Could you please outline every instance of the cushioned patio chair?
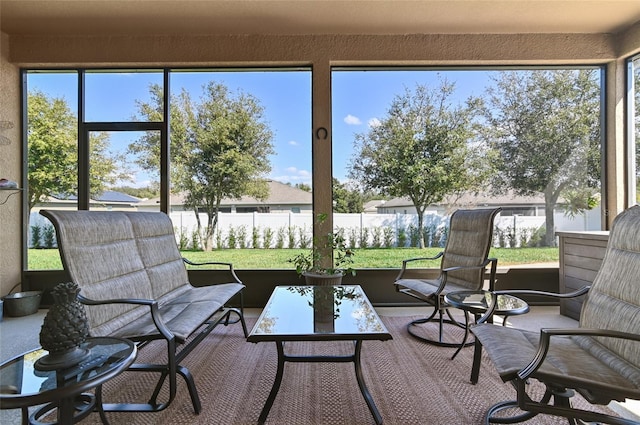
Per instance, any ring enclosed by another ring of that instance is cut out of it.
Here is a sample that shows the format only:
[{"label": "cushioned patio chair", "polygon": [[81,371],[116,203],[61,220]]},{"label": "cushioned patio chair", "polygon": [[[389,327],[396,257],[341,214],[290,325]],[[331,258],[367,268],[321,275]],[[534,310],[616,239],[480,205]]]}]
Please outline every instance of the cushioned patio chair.
[{"label": "cushioned patio chair", "polygon": [[[495,366],[502,380],[513,384],[517,393],[517,401],[499,403],[488,410],[486,423],[495,422],[497,412],[518,406],[523,412],[508,423],[520,422],[541,413],[566,417],[570,424],[588,422],[602,422],[612,424],[638,424],[638,422],[595,411],[573,408],[569,400],[577,392],[593,405],[606,405],[613,400],[640,399],[640,206],[635,206],[622,213],[614,220],[603,262],[589,290],[581,311],[579,327],[574,329],[543,329],[537,332],[486,324],[472,326],[471,330],[479,343]],[[528,383],[534,380],[542,382],[546,388],[545,395],[536,401],[527,394]],[[535,291],[505,291],[494,292],[494,301],[498,293],[554,295]],[[507,423],[501,414],[498,422]]]},{"label": "cushioned patio chair", "polygon": [[[441,346],[454,347],[460,346],[460,342],[446,341],[443,335],[443,325],[447,323],[462,327],[467,326],[454,319],[444,299],[445,294],[454,291],[483,290],[486,269],[490,264],[489,289],[493,291],[498,259],[488,257],[492,241],[494,218],[500,212],[501,208],[490,209],[458,210],[451,215],[449,230],[444,250],[435,256],[408,259],[403,261],[401,270],[394,283],[396,290],[433,306],[434,310],[430,316],[412,321],[407,326],[408,332],[413,336],[425,342]],[[424,279],[415,274],[415,265],[425,266],[425,261],[440,259],[440,275],[435,279]],[[434,339],[426,336],[423,327],[434,321],[438,322],[438,338]]]}]

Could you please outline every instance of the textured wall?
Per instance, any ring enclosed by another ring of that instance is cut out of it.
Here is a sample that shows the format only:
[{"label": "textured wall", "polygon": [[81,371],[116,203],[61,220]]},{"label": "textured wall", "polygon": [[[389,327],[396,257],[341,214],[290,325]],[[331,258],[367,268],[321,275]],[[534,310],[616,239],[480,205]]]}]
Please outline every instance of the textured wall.
[{"label": "textured wall", "polygon": [[[5,178],[19,182],[21,174],[21,156],[19,77],[19,69],[8,61],[10,50],[8,37],[4,33],[0,33],[0,137],[0,178]],[[21,194],[14,194],[7,199],[9,192],[0,192],[0,204],[7,200],[0,208],[0,295],[4,296],[16,283],[20,282],[21,266],[21,233],[20,229],[21,213]]]},{"label": "textured wall", "polygon": [[12,36],[11,62],[33,65],[48,63],[71,65],[76,64],[196,64],[224,65],[245,62],[269,64],[308,64],[318,60],[328,60],[335,64],[432,64],[473,64],[580,63],[603,63],[615,58],[615,37],[605,34],[557,34],[535,35],[522,34],[502,35],[343,35],[265,36],[255,35],[233,36],[59,36],[53,37],[31,36]]}]

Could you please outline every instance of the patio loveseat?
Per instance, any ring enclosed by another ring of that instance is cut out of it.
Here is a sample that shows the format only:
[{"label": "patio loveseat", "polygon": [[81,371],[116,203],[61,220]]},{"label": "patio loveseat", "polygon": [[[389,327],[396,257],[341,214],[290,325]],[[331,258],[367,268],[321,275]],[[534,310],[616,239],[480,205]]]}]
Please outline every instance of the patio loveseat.
[{"label": "patio loveseat", "polygon": [[[187,368],[179,363],[219,324],[241,323],[246,338],[247,334],[242,307],[242,291],[244,287],[229,263],[205,263],[213,267],[224,267],[229,281],[196,288],[190,284],[184,262],[178,249],[171,220],[165,213],[42,210],[41,214],[52,222],[56,230],[59,249],[64,268],[80,289],[79,299],[85,305],[91,336],[116,336],[133,340],[140,348],[155,340],[165,341],[167,351],[166,364],[148,364],[134,363],[128,370],[159,373],[160,377],[148,403],[132,403],[104,404],[104,411],[159,411],[165,409],[176,396],[177,374],[183,377],[187,385],[195,412],[200,413],[201,405],[193,377]],[[169,383],[169,395],[166,401],[158,402],[158,398],[167,378]],[[238,308],[225,307],[236,296]]]}]

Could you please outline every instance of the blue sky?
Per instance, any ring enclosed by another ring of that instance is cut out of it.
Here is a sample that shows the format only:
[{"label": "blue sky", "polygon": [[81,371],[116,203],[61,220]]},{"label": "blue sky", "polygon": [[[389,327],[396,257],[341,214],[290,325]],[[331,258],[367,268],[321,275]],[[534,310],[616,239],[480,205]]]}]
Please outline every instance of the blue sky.
[{"label": "blue sky", "polygon": [[[191,93],[193,101],[199,99],[203,85],[212,80],[225,84],[235,93],[239,90],[257,97],[265,109],[265,119],[274,133],[273,145],[276,153],[271,159],[272,171],[269,177],[287,183],[311,183],[311,71],[239,72],[172,72],[171,91],[177,94],[183,86]],[[488,71],[436,71],[432,70],[356,71],[334,71],[332,79],[333,145],[333,175],[343,182],[347,176],[347,168],[352,157],[354,136],[367,131],[371,122],[384,117],[393,97],[404,92],[405,88],[413,89],[418,84],[439,85],[438,74],[456,84],[456,98],[462,101],[471,96],[481,96],[489,82]],[[86,117],[88,121],[128,121],[136,113],[135,100],[149,101],[148,85],[153,83],[162,84],[162,74],[150,72],[109,73],[87,74],[86,79],[87,100]],[[77,113],[77,80],[75,74],[30,74],[28,81],[29,89],[38,89],[53,97],[64,97],[73,111]],[[122,152],[128,142],[136,138],[138,134],[112,133],[112,150]],[[137,181],[136,186],[143,186],[150,176],[133,170],[133,178]]]}]

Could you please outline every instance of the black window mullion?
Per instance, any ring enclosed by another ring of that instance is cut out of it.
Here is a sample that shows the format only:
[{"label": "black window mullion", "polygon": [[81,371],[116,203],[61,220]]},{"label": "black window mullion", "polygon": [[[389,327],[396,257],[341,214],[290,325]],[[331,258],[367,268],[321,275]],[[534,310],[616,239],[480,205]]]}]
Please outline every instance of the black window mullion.
[{"label": "black window mullion", "polygon": [[89,132],[85,122],[85,70],[78,70],[78,177],[78,202],[77,206],[78,210],[89,210],[90,196],[90,160],[89,137]]},{"label": "black window mullion", "polygon": [[169,143],[170,113],[169,101],[170,95],[170,73],[168,69],[164,69],[163,110],[163,124],[161,132],[160,147],[160,210],[166,213],[170,213],[170,147]]}]

